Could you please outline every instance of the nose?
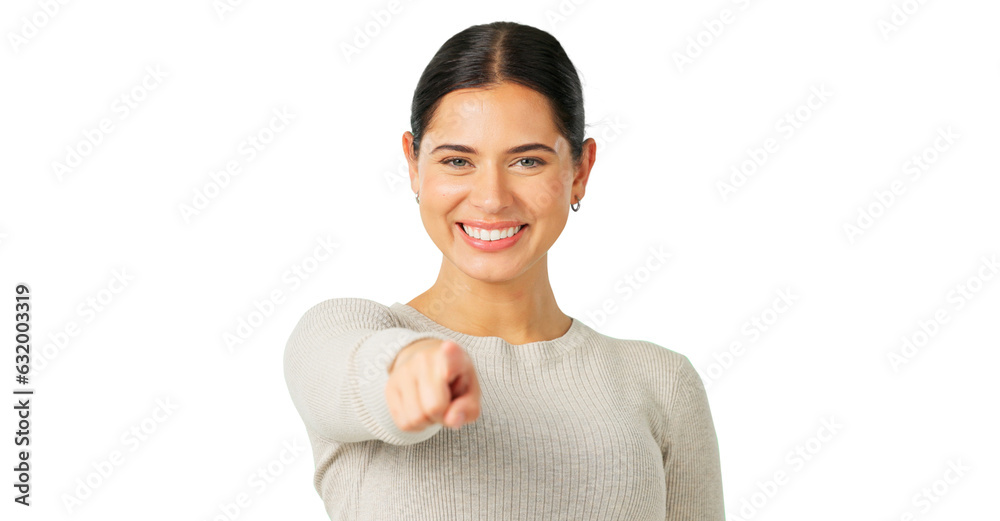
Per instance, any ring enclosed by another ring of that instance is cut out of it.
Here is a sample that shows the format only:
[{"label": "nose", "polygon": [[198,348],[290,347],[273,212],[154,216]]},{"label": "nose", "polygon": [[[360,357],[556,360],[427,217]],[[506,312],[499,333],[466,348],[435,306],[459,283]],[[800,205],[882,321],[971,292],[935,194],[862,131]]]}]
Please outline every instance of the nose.
[{"label": "nose", "polygon": [[468,198],[469,202],[478,209],[487,214],[498,214],[513,203],[513,195],[510,189],[502,167],[494,162],[474,172],[472,186]]}]

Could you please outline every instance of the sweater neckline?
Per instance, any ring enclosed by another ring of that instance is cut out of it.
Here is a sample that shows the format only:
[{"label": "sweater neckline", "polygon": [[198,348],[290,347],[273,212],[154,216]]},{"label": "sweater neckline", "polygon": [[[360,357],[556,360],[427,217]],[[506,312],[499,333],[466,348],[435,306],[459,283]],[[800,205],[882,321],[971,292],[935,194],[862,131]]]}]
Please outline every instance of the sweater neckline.
[{"label": "sweater neckline", "polygon": [[538,341],[522,344],[512,344],[498,336],[476,336],[454,331],[435,321],[411,306],[397,301],[390,306],[391,310],[411,318],[414,321],[424,326],[430,331],[445,335],[463,347],[471,354],[491,356],[529,361],[548,360],[568,354],[581,344],[587,326],[575,317],[570,316],[572,321],[568,330],[561,336],[555,339]]}]

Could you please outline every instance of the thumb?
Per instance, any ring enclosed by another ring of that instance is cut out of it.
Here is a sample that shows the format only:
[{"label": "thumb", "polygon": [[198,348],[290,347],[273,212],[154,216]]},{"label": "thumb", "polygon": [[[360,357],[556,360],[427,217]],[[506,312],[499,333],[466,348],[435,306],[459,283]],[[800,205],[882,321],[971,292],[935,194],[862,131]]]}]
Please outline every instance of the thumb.
[{"label": "thumb", "polygon": [[446,410],[443,416],[445,425],[452,428],[458,428],[469,422],[469,419],[474,417],[474,413],[478,408],[478,404],[476,403],[477,397],[470,394],[466,394],[452,401]]}]

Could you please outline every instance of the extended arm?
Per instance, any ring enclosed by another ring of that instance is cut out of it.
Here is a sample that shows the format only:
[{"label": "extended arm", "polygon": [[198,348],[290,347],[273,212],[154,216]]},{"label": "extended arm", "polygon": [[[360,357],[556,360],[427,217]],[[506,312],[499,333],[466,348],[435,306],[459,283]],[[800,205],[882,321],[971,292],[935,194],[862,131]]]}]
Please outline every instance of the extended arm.
[{"label": "extended arm", "polygon": [[284,376],[294,405],[307,427],[319,437],[336,442],[355,442],[376,439],[398,445],[406,445],[426,440],[443,428],[440,423],[419,432],[405,432],[396,427],[388,408],[385,391],[389,375],[386,369],[402,348],[419,339],[428,338],[447,339],[438,335],[395,326],[389,311],[378,302],[357,298],[338,298],[324,301],[310,308],[298,322],[286,344],[283,359]]}]

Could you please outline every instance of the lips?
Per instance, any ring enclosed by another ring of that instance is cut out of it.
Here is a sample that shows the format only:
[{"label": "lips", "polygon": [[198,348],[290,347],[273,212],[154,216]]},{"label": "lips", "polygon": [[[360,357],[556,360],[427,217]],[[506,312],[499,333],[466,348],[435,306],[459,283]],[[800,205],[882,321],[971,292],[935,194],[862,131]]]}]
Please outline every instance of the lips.
[{"label": "lips", "polygon": [[[517,243],[528,227],[528,224],[521,224],[519,230],[515,234],[505,238],[496,240],[484,240],[475,238],[466,234],[462,222],[456,222],[457,233],[461,234],[467,244],[478,250],[488,252],[502,250],[513,246]],[[470,222],[466,222],[467,225],[472,226]],[[512,225],[517,227],[517,224]]]}]

